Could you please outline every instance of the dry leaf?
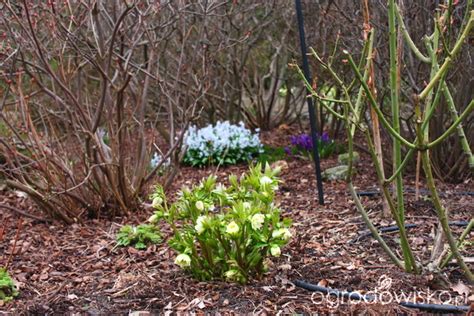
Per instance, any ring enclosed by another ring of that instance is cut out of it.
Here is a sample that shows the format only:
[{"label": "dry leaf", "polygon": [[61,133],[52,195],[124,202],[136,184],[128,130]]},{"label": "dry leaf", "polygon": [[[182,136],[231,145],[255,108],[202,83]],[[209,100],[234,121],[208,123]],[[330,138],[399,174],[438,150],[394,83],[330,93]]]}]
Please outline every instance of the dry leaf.
[{"label": "dry leaf", "polygon": [[461,295],[467,296],[471,293],[470,288],[460,281],[455,285],[453,287],[452,285],[451,289]]},{"label": "dry leaf", "polygon": [[278,265],[278,270],[280,270],[287,271],[292,269],[290,268],[292,268],[290,264],[283,264],[279,266]]},{"label": "dry leaf", "polygon": [[323,279],[319,281],[317,285],[323,287],[327,287],[327,286],[329,282],[325,279]]},{"label": "dry leaf", "polygon": [[74,294],[69,294],[68,296],[67,294],[67,299],[70,300],[74,300],[78,299],[78,296]]},{"label": "dry leaf", "polygon": [[284,160],[278,160],[280,161],[275,161],[275,162],[271,164],[271,168],[274,169],[278,167],[279,168],[282,170],[287,170],[289,168],[288,163]]}]

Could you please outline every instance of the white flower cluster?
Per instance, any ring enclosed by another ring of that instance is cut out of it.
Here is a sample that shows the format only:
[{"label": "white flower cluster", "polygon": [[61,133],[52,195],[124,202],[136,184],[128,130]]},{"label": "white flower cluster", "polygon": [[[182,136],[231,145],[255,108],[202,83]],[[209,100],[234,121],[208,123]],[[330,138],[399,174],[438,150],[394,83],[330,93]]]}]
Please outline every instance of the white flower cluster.
[{"label": "white flower cluster", "polygon": [[246,151],[249,149],[257,149],[258,152],[262,152],[263,148],[258,135],[259,129],[257,129],[255,135],[248,129],[246,129],[243,122],[241,122],[237,125],[230,124],[228,121],[220,122],[219,120],[215,126],[209,125],[203,128],[199,129],[195,126],[191,126],[188,130],[185,137],[185,143],[187,146],[188,153],[191,151],[195,152],[198,158],[210,157],[222,154],[226,151],[231,152],[239,156],[234,158],[241,159],[248,159]]}]

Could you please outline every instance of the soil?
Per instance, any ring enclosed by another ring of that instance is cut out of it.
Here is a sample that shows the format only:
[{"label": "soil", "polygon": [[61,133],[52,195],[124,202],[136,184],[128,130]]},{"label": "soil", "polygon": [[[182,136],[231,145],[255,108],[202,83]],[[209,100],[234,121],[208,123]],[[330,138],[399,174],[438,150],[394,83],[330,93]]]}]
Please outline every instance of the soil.
[{"label": "soil", "polygon": [[[420,275],[407,274],[392,264],[379,245],[369,236],[357,239],[366,229],[344,182],[324,182],[324,207],[318,204],[314,170],[311,160],[287,159],[288,167],[281,172],[282,183],[277,196],[283,215],[293,220],[293,239],[284,249],[280,258],[272,258],[271,270],[260,280],[253,280],[245,286],[220,282],[197,282],[173,263],[175,254],[165,242],[142,251],[131,248],[115,248],[115,234],[123,224],[140,224],[150,216],[151,210],[137,210],[132,218],[86,220],[83,225],[66,226],[58,222],[44,222],[21,215],[12,209],[0,207],[0,241],[0,265],[5,265],[10,257],[9,271],[19,287],[20,295],[13,301],[0,307],[0,313],[21,314],[126,314],[139,311],[154,313],[184,312],[189,313],[250,313],[260,314],[329,313],[333,312],[375,314],[421,313],[417,310],[409,310],[394,303],[361,303],[353,301],[337,302],[294,286],[293,281],[300,280],[342,290],[364,293],[371,291],[388,291],[394,295],[404,293],[419,302],[426,302],[426,294],[443,292],[451,297],[450,304],[467,305],[473,298],[473,286],[468,286],[456,264],[449,264],[441,275],[425,271]],[[429,260],[436,224],[436,214],[428,196],[424,194],[418,202],[410,190],[406,196],[407,222],[419,225],[409,230],[410,242],[418,259],[424,261]],[[472,180],[460,184],[439,184],[444,204],[449,209],[451,221],[468,221],[474,214],[474,196],[459,193],[473,190]],[[183,185],[191,185],[214,171],[222,182],[230,173],[240,174],[249,168],[245,165],[227,167],[198,169],[183,166],[169,193],[174,194]],[[373,191],[376,186],[374,170],[367,155],[362,152],[355,183],[359,191]],[[42,218],[30,200],[18,193],[4,189],[0,194],[0,203]],[[381,217],[382,203],[379,195],[361,198],[376,226],[394,225],[393,221]],[[284,126],[261,136],[266,144],[284,146],[295,129]],[[474,232],[466,238],[472,243],[461,251],[469,259],[472,270]],[[389,245],[397,249],[398,239],[396,233],[386,233],[384,237]],[[322,169],[337,165],[337,157],[322,160]],[[414,178],[406,177],[406,186],[414,189]],[[430,303],[443,303],[439,295],[432,295]],[[464,228],[453,227],[454,235],[459,236]],[[16,240],[17,229],[20,219],[22,224]],[[164,231],[165,239],[170,236]]]}]

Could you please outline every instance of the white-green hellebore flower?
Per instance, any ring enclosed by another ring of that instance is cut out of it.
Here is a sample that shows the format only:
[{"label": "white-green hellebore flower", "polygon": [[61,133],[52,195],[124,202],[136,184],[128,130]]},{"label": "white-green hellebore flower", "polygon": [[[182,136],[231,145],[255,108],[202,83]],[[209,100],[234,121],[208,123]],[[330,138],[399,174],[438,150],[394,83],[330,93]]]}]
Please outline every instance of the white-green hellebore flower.
[{"label": "white-green hellebore flower", "polygon": [[283,228],[275,230],[272,233],[272,237],[275,238],[281,238],[285,240],[289,240],[290,239],[292,235],[290,231],[286,228]]},{"label": "white-green hellebore flower", "polygon": [[153,208],[157,208],[163,203],[163,199],[160,197],[155,197],[152,202],[152,206]]},{"label": "white-green hellebore flower", "polygon": [[243,202],[243,208],[246,209],[250,209],[251,205],[249,202]]},{"label": "white-green hellebore flower", "polygon": [[213,191],[215,192],[213,193],[221,194],[225,193],[226,188],[225,187],[222,183],[218,183],[216,187]]},{"label": "white-green hellebore flower", "polygon": [[270,251],[271,255],[275,257],[279,257],[281,255],[281,251],[280,247],[276,245],[272,245],[270,249]]},{"label": "white-green hellebore flower", "polygon": [[226,271],[224,274],[226,278],[230,280],[234,280],[235,278],[239,273],[237,270],[233,269]]},{"label": "white-green hellebore flower", "polygon": [[239,227],[237,223],[234,222],[236,221],[233,221],[229,223],[226,228],[226,233],[230,234],[231,235],[237,234],[239,231]]},{"label": "white-green hellebore flower", "polygon": [[254,230],[259,230],[261,229],[265,219],[265,217],[263,214],[259,213],[255,214],[251,217],[251,225]]},{"label": "white-green hellebore flower", "polygon": [[147,221],[153,224],[157,222],[158,221],[158,217],[157,214],[153,214],[152,217],[151,215]]},{"label": "white-green hellebore flower", "polygon": [[271,184],[273,181],[270,177],[266,176],[264,176],[260,178],[260,183],[262,186],[267,184]]},{"label": "white-green hellebore flower", "polygon": [[182,269],[183,268],[190,266],[191,262],[191,258],[186,254],[180,254],[176,257],[175,262],[175,264],[179,265]]},{"label": "white-green hellebore flower", "polygon": [[199,216],[196,221],[195,229],[198,234],[200,234],[204,232],[205,230],[204,224],[207,219],[207,216]]},{"label": "white-green hellebore flower", "polygon": [[203,211],[204,209],[204,203],[201,201],[197,201],[195,204],[196,208],[200,211]]}]

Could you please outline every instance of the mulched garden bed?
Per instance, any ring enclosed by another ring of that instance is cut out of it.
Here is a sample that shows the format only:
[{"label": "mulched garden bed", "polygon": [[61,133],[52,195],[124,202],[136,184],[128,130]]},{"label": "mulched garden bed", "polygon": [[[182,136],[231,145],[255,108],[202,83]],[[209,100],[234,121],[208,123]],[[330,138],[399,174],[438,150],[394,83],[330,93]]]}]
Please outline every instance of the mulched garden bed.
[{"label": "mulched garden bed", "polygon": [[[473,295],[473,288],[468,286],[470,293],[459,294],[458,282],[466,283],[456,265],[450,265],[441,276],[428,273],[418,276],[406,273],[395,267],[371,236],[350,243],[366,229],[343,182],[324,182],[325,206],[319,206],[317,201],[315,178],[312,163],[304,160],[288,160],[288,168],[283,170],[277,199],[285,216],[293,219],[291,243],[283,249],[281,258],[272,258],[271,270],[263,279],[253,281],[244,286],[219,282],[199,282],[194,280],[173,263],[175,254],[165,243],[140,251],[130,248],[115,248],[115,234],[123,224],[137,224],[146,220],[152,212],[143,210],[135,212],[133,218],[86,220],[83,225],[66,226],[58,222],[46,223],[22,216],[23,225],[15,249],[13,245],[20,214],[0,207],[0,230],[4,229],[5,237],[0,245],[0,264],[4,264],[14,248],[9,271],[20,287],[20,296],[12,302],[0,307],[0,311],[13,314],[126,314],[136,311],[148,311],[153,313],[192,312],[200,314],[208,312],[274,314],[333,312],[378,314],[420,313],[394,304],[344,302],[337,304],[294,286],[292,280],[302,280],[342,290],[366,292],[376,289],[398,293],[425,293],[444,290],[459,301]],[[407,222],[420,224],[408,232],[418,259],[429,260],[436,220],[435,212],[428,197],[416,202],[412,193],[407,195]],[[474,215],[474,196],[454,194],[463,191],[472,191],[472,181],[457,185],[440,184],[441,191],[445,192],[443,198],[453,221],[469,220]],[[355,183],[360,191],[372,190],[376,183],[373,169],[367,156],[363,152]],[[200,169],[183,167],[170,192],[175,192],[183,185],[190,185],[215,171],[215,167]],[[8,205],[29,213],[39,215],[30,201],[14,192],[0,191],[0,204]],[[383,226],[394,225],[392,221],[380,218],[381,208],[380,196],[362,198],[376,224]],[[265,143],[282,145],[292,130],[287,127],[262,135]],[[218,178],[223,181],[229,173],[241,174],[249,168],[244,165],[217,169]],[[337,165],[337,158],[322,160],[323,169]],[[396,234],[388,232],[385,236],[390,246],[397,243]],[[473,255],[473,246],[462,251],[466,258]],[[407,179],[407,187],[414,188],[414,180]],[[458,237],[463,228],[455,227],[454,232]],[[439,303],[434,295],[431,303]],[[468,237],[473,242],[474,236],[472,232]]]}]

